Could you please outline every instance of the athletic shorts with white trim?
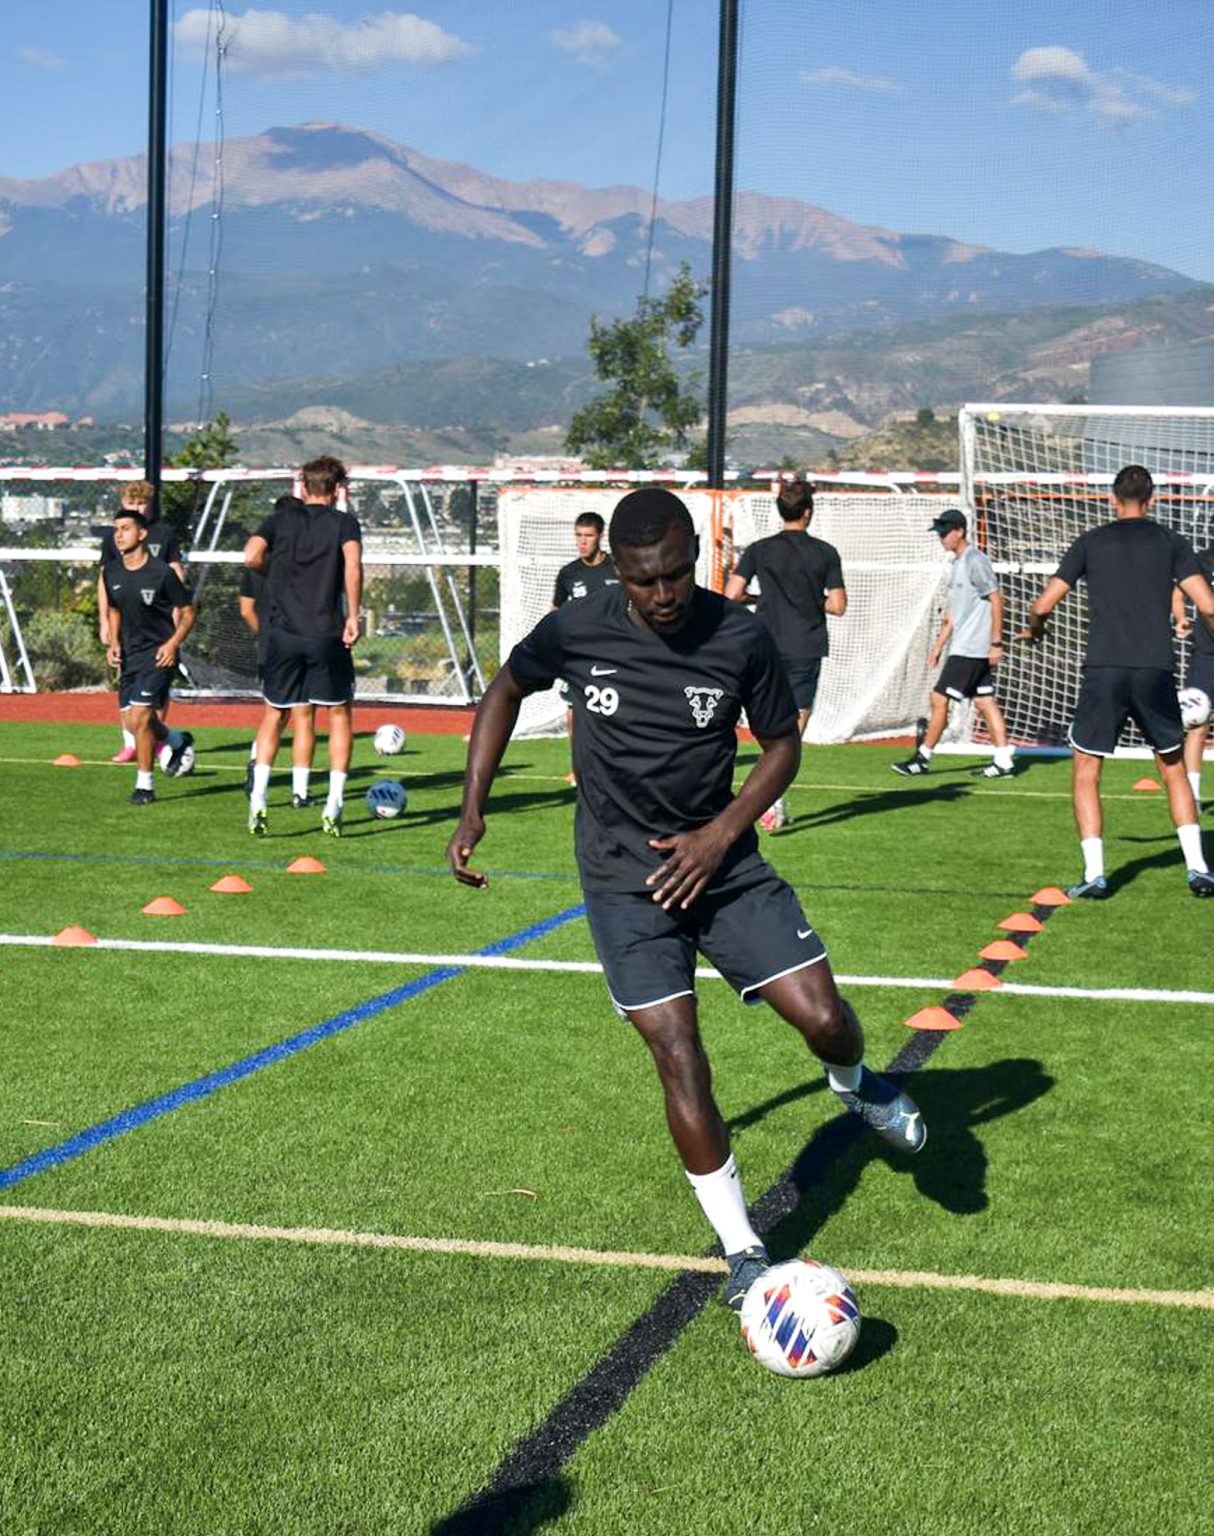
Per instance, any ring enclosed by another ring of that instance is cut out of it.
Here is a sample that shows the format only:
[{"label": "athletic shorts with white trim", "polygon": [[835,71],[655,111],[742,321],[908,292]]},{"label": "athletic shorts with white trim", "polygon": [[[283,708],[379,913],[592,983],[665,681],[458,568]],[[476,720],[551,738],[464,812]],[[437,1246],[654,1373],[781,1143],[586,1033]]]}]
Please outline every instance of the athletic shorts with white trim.
[{"label": "athletic shorts with white trim", "polygon": [[355,678],[352,654],[340,637],[298,635],[292,632],[271,628],[267,636],[262,672],[262,691],[267,703],[274,707],[285,708],[300,704],[337,705],[348,703],[353,699]]},{"label": "athletic shorts with white trim", "polygon": [[118,683],[118,700],[120,710],[135,706],[162,710],[168,700],[175,668],[157,666],[150,652],[125,659]]},{"label": "athletic shorts with white trim", "polygon": [[1178,750],[1185,736],[1172,674],[1157,668],[1085,667],[1080,694],[1068,734],[1070,745],[1093,756],[1112,756],[1126,722],[1132,718],[1157,754]]},{"label": "athletic shorts with white trim", "polygon": [[949,655],[932,690],[955,700],[993,696],[995,692],[995,680],[988,658],[984,657],[977,658]]},{"label": "athletic shorts with white trim", "polygon": [[761,1001],[757,989],[779,977],[825,959],[826,948],[806,918],[793,889],[756,854],[742,860],[730,872],[728,885],[702,895],[690,910],[664,910],[649,894],[626,892],[585,892],[588,922],[612,1000],[620,1013],[649,1007],[677,996],[693,994],[697,950],[703,954],[748,1004]]}]

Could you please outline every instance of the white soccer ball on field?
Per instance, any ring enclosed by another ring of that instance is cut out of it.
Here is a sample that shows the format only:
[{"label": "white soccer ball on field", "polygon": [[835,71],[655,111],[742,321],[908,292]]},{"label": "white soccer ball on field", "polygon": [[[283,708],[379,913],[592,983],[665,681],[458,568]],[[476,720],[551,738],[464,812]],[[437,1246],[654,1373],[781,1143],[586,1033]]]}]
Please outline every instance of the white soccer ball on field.
[{"label": "white soccer ball on field", "polygon": [[178,766],[173,777],[185,777],[193,772],[196,764],[196,749],[192,743],[187,743],[182,750]]},{"label": "white soccer ball on field", "polygon": [[793,1377],[818,1377],[840,1366],[853,1351],[860,1335],[861,1321],[859,1306],[847,1280],[838,1270],[814,1260],[793,1260],[769,1266],[752,1284],[743,1301],[741,1320],[743,1338],[758,1362],[776,1374]]},{"label": "white soccer ball on field", "polygon": [[400,725],[393,723],[383,723],[375,730],[373,741],[374,749],[377,754],[387,756],[397,755],[404,749],[406,742],[406,732]]},{"label": "white soccer ball on field", "polygon": [[763,832],[770,833],[780,830],[790,824],[791,818],[785,800],[781,798],[761,814],[758,825]]},{"label": "white soccer ball on field", "polygon": [[1194,687],[1185,687],[1178,691],[1178,701],[1183,725],[1188,730],[1207,724],[1211,715],[1211,700],[1204,690]]},{"label": "white soccer ball on field", "polygon": [[391,819],[400,815],[407,805],[407,796],[404,786],[399,781],[381,780],[373,784],[366,793],[365,800],[368,807],[377,819]]}]

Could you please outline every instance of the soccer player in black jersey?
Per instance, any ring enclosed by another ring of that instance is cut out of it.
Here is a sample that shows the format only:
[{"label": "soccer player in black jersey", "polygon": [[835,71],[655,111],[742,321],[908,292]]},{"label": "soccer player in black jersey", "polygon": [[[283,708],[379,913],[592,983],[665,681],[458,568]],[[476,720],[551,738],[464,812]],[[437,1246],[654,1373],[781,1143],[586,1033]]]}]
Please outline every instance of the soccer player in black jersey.
[{"label": "soccer player in black jersey", "polygon": [[153,558],[146,549],[147,525],[138,512],[121,508],[114,519],[113,538],[116,556],[102,571],[107,593],[107,644],[110,663],[119,668],[119,701],[136,739],[137,777],[129,803],[140,805],[154,802],[153,765],[157,745],[168,743],[171,751],[162,766],[174,774],[186,746],[194,740],[188,732],[170,734],[158,715],[166,702],[181,643],[192,628],[196,617],[192,596],[169,563]]},{"label": "soccer player in black jersey", "polygon": [[[1186,687],[1201,690],[1209,699],[1214,700],[1214,626],[1198,615],[1194,621],[1187,616],[1182,591],[1178,588],[1174,594],[1174,615],[1178,637],[1191,639],[1191,652],[1185,682]],[[1201,771],[1205,747],[1211,724],[1207,721],[1187,730],[1184,751],[1186,773],[1193,792],[1197,813],[1201,813]],[[1214,544],[1197,552],[1196,558],[1203,574],[1214,587]]]},{"label": "soccer player in black jersey", "polygon": [[[149,555],[170,565],[184,585],[186,578],[178,537],[172,525],[155,516],[156,490],[148,480],[136,480],[123,484],[120,500],[121,508],[139,513],[147,525],[146,546]],[[112,529],[106,529],[101,538],[97,586],[98,632],[102,647],[109,647],[109,604],[105,578],[105,567],[118,558]],[[122,764],[136,761],[135,736],[124,711],[120,708],[123,743],[111,761]]]},{"label": "soccer player in black jersey", "polygon": [[[695,952],[702,951],[748,1002],[766,1001],[799,1032],[826,1067],[831,1087],[890,1144],[906,1152],[919,1151],[927,1132],[911,1098],[862,1065],[863,1041],[857,1017],[838,994],[824,948],[792,890],[760,857],[753,823],[793,779],[801,755],[795,705],[769,630],[743,607],[695,585],[696,538],[689,514],[678,496],[647,487],[623,497],[611,520],[611,540],[621,585],[549,614],[514,650],[480,702],[471,738],[460,823],[446,851],[459,882],[482,887],[488,878],[467,865],[485,830],[484,807],[524,696],[567,678],[578,718],[573,743],[579,785],[575,849],[590,927],[612,1001],[646,1040],[664,1091],[668,1126],[695,1193],[730,1263],[726,1300],[736,1310],[768,1258],[750,1223],[726,1128],[712,1094],[710,1066],[698,1033],[694,987]],[[736,797],[731,788],[742,709],[762,751]]]},{"label": "soccer player in black jersey", "polygon": [[[614,559],[600,547],[605,527],[603,518],[597,512],[583,512],[575,519],[574,532],[579,557],[560,568],[556,577],[552,605],[554,611],[570,601],[582,600],[608,586],[619,585]],[[574,720],[567,684],[561,679],[560,692],[567,706],[567,734],[572,738]],[[576,773],[568,775],[569,782],[576,783]]]},{"label": "soccer player in black jersey", "polygon": [[1214,594],[1187,540],[1150,518],[1155,486],[1149,471],[1138,464],[1122,467],[1111,484],[1115,519],[1076,538],[1030,611],[1029,627],[1017,638],[1034,643],[1044,635],[1049,614],[1082,578],[1087,584],[1089,629],[1080,695],[1068,734],[1073,751],[1073,806],[1084,862],[1083,878],[1068,889],[1068,896],[1099,900],[1107,897],[1100,784],[1103,760],[1113,754],[1126,720],[1133,718],[1153,748],[1186,865],[1189,888],[1195,896],[1214,896],[1214,879],[1206,867],[1194,796],[1183,766],[1184,730],[1176,697],[1171,621],[1174,586],[1179,586],[1207,621],[1214,621]]},{"label": "soccer player in black jersey", "polygon": [[267,633],[263,671],[263,690],[266,706],[258,733],[248,828],[257,837],[266,832],[268,784],[286,713],[299,705],[326,706],[329,711],[329,790],[322,816],[322,831],[340,837],[345,785],[351,756],[354,680],[352,649],[359,637],[362,584],[361,532],[356,518],[337,504],[348,479],[344,464],[324,455],[302,466],[303,495],[272,513],[245,545],[245,565],[267,575]]},{"label": "soccer player in black jersey", "polygon": [[[315,743],[315,707],[310,704],[295,705],[289,712],[292,732],[292,808],[306,809],[314,805],[308,790]],[[241,618],[256,638],[258,683],[263,683],[267,630],[264,618],[266,579],[261,572],[244,567],[238,593],[238,607]],[[256,739],[251,746],[245,785],[246,795],[252,796],[256,761]],[[273,511],[282,512],[298,500],[292,495],[283,495],[275,501]]]}]

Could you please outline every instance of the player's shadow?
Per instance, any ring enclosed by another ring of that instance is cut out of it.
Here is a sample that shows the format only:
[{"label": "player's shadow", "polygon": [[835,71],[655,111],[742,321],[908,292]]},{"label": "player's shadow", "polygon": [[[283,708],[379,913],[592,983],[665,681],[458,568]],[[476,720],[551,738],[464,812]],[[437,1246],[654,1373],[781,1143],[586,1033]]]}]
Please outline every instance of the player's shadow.
[{"label": "player's shadow", "polygon": [[568,1513],[575,1501],[570,1480],[563,1476],[554,1476],[475,1501],[432,1525],[428,1536],[528,1536]]},{"label": "player's shadow", "polygon": [[922,1153],[908,1157],[889,1148],[855,1116],[844,1112],[817,1129],[780,1183],[757,1203],[755,1214],[774,1258],[790,1257],[803,1252],[823,1225],[846,1204],[871,1161],[882,1160],[902,1176],[912,1178],[921,1194],[954,1215],[965,1216],[981,1213],[990,1204],[986,1189],[987,1155],[978,1131],[988,1123],[1025,1109],[1053,1087],[1054,1082],[1037,1059],[1009,1058],[979,1068],[923,1070],[909,1085],[928,1126],[928,1139]]},{"label": "player's shadow", "polygon": [[849,820],[876,815],[885,815],[893,811],[915,809],[927,804],[940,803],[948,804],[967,797],[971,792],[969,786],[955,783],[945,783],[937,785],[870,793],[807,813],[797,811],[793,821],[773,836],[781,839]]},{"label": "player's shadow", "polygon": [[1144,855],[1110,871],[1107,878],[1110,898],[1130,884],[1141,874],[1152,869],[1167,869],[1176,868],[1183,872],[1185,865],[1184,857],[1173,831],[1156,837],[1145,838],[1133,837],[1118,837],[1118,843],[1144,843],[1166,842],[1167,847],[1151,855]]}]

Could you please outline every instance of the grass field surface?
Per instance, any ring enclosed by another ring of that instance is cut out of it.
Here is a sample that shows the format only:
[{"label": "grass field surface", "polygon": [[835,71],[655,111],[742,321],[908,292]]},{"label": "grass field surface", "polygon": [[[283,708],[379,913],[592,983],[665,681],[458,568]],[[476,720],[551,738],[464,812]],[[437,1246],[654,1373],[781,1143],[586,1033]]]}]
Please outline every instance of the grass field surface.
[{"label": "grass field surface", "polygon": [[[898,1159],[845,1114],[794,1032],[711,976],[699,982],[702,1026],[744,1179],[775,1256],[814,1255],[852,1275],[865,1319],[857,1355],[834,1377],[789,1383],[759,1369],[721,1306],[709,1232],[670,1147],[647,1051],[609,1006],[580,909],[564,742],[513,743],[490,806],[484,893],[457,887],[442,863],[459,799],[464,747],[453,737],[416,737],[389,763],[358,742],[342,840],[321,838],[318,814],[291,810],[286,762],[272,787],[269,837],[247,836],[242,778],[248,738],[218,729],[199,733],[198,769],[142,810],[126,805],[133,772],[109,765],[114,730],[34,724],[0,726],[0,970],[5,1068],[0,1099],[0,1532],[196,1536],[506,1532],[866,1532],[1196,1536],[1210,1529],[1212,1075],[1214,905],[1191,899],[1162,795],[1133,790],[1143,764],[1108,765],[1105,829],[1113,900],[1056,909],[1001,978],[1044,990],[977,994],[956,1031],[926,1037],[905,1020],[958,995],[952,983],[1039,889],[1079,877],[1066,762],[1032,761],[1012,781],[975,782],[965,759],[938,759],[927,781],[898,781],[882,748],[809,749],[788,797],[795,821],[762,848],[798,891],[865,1026],[870,1065],[906,1064],[931,1134],[919,1159]],[[400,820],[374,822],[361,794],[387,772],[408,786]],[[146,949],[47,946],[68,925]],[[171,919],[141,913],[166,894],[187,910]],[[222,874],[242,874],[250,895],[212,893]],[[325,873],[287,873],[310,853]]]}]

